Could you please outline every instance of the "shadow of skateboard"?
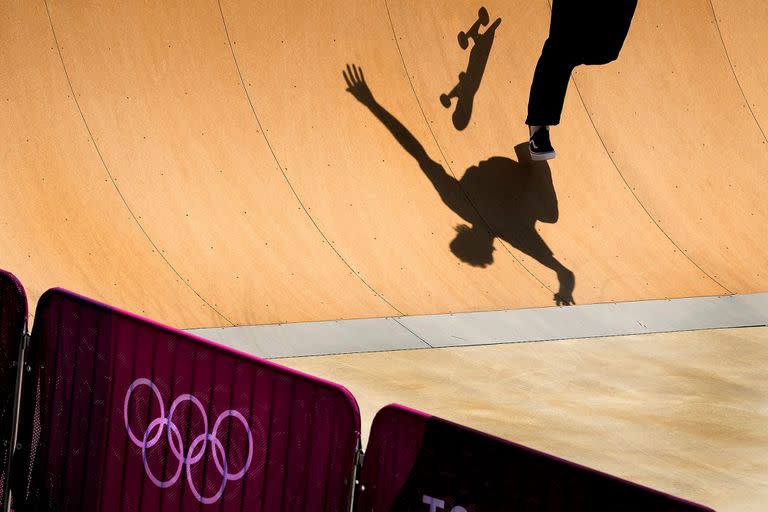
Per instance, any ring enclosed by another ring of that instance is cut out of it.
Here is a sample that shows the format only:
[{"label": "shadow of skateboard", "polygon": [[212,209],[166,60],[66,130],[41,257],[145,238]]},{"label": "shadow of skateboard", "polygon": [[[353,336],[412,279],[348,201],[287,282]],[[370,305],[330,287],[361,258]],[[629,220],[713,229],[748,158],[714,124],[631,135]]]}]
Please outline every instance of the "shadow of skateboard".
[{"label": "shadow of skateboard", "polygon": [[459,74],[457,85],[448,93],[440,95],[440,102],[446,108],[451,108],[453,98],[457,99],[456,108],[452,116],[454,127],[461,131],[467,127],[472,115],[474,99],[483,77],[495,35],[496,30],[501,22],[501,18],[497,18],[481,35],[479,31],[481,26],[486,27],[490,21],[488,12],[485,7],[481,7],[478,13],[478,18],[468,31],[459,33],[457,38],[460,47],[465,50],[469,47],[469,41],[473,41],[473,46],[470,51],[469,60],[466,70]]}]

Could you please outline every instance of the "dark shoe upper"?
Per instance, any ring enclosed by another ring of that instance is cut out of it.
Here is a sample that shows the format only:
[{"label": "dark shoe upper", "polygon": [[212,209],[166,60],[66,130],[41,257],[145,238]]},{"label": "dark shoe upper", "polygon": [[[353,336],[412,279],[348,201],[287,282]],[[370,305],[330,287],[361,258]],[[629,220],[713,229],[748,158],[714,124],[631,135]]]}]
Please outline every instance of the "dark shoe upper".
[{"label": "dark shoe upper", "polygon": [[541,128],[532,135],[530,141],[530,146],[532,152],[539,153],[550,153],[554,151],[550,139],[549,130],[545,128]]}]

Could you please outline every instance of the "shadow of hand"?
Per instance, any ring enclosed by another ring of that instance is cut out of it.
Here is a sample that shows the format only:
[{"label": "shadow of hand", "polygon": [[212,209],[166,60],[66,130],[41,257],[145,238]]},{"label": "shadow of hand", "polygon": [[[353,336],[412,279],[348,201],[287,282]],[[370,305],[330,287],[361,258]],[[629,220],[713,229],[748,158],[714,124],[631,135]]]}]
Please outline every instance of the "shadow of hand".
[{"label": "shadow of hand", "polygon": [[347,84],[347,91],[363,104],[368,105],[375,103],[373,96],[366,82],[361,68],[360,68],[355,65],[347,65],[346,71],[343,71],[344,78]]},{"label": "shadow of hand", "polygon": [[558,272],[558,276],[560,287],[558,292],[554,296],[554,300],[557,306],[570,306],[575,304],[573,296],[573,292],[575,285],[575,276],[570,270],[564,269]]}]

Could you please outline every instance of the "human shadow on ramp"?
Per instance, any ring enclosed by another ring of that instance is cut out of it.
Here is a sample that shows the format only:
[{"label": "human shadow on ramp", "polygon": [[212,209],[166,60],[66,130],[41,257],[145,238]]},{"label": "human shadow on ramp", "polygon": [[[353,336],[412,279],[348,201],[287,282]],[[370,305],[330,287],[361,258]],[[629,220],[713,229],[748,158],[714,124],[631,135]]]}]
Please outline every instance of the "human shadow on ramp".
[{"label": "human shadow on ramp", "polygon": [[431,182],[445,204],[467,223],[456,227],[456,235],[449,248],[461,260],[478,268],[493,264],[494,240],[498,238],[556,272],[560,287],[553,297],[557,305],[572,305],[575,275],[556,258],[535,227],[537,221],[555,223],[559,218],[558,204],[550,169],[546,162],[531,162],[526,143],[515,146],[517,161],[501,156],[494,156],[469,168],[459,180],[444,170],[443,166],[431,159],[424,148],[402,123],[376,101],[365,80],[361,68],[349,65],[343,73],[349,92],[381,121],[400,144],[418,163],[421,169]]}]

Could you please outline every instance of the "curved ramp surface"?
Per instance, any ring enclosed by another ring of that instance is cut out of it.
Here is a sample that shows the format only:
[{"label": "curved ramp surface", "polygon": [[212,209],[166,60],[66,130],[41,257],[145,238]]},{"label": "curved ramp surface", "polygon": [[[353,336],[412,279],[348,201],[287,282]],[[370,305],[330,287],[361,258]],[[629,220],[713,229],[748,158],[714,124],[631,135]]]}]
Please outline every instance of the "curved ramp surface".
[{"label": "curved ramp surface", "polygon": [[[242,0],[204,0],[135,3],[41,0],[5,2],[0,9],[0,178],[4,184],[0,206],[0,267],[12,269],[27,285],[32,303],[50,286],[64,286],[183,328],[441,313],[555,305],[554,297],[588,303],[767,291],[768,152],[764,25],[768,13],[760,0],[687,0],[669,3],[641,2],[620,60],[607,66],[578,68],[568,94],[563,124],[553,131],[559,157],[548,166],[530,167],[514,150],[527,136],[524,119],[531,76],[548,29],[548,0],[485,2],[492,21],[501,18],[482,66],[467,67],[472,49],[462,50],[455,36],[476,21],[478,5],[470,2],[328,1],[247,2]],[[455,87],[459,72],[481,69],[468,126],[459,132],[439,97]],[[347,92],[342,72],[350,62],[361,66],[377,107],[372,109]]]}]

